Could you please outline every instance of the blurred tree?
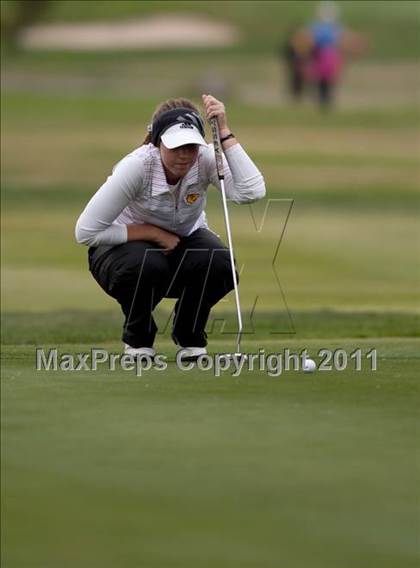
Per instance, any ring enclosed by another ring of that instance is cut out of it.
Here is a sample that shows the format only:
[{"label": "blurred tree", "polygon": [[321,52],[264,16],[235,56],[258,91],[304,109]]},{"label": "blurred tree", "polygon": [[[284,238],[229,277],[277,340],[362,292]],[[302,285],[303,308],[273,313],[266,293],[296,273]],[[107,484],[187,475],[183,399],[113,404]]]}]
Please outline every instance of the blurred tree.
[{"label": "blurred tree", "polygon": [[19,31],[24,27],[37,21],[41,15],[52,5],[52,0],[1,0],[1,28],[2,44],[11,47],[17,47],[17,39]]}]

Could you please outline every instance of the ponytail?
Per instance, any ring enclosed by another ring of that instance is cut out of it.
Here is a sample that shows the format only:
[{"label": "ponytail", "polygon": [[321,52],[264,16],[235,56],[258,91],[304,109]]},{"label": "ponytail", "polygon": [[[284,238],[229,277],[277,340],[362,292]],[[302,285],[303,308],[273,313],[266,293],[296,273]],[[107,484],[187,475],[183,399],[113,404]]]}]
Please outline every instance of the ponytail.
[{"label": "ponytail", "polygon": [[145,145],[149,145],[147,144],[151,143],[151,133],[147,133],[147,134],[142,143],[141,142],[141,146]]}]

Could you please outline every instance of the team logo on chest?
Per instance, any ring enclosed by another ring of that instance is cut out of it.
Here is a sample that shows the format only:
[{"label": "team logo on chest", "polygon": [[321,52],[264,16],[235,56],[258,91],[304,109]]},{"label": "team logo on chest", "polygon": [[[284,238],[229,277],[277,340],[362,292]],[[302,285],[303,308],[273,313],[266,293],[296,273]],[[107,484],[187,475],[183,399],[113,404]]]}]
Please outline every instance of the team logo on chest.
[{"label": "team logo on chest", "polygon": [[190,193],[186,195],[185,199],[186,203],[190,205],[196,202],[200,195],[199,193],[195,192],[194,193]]}]

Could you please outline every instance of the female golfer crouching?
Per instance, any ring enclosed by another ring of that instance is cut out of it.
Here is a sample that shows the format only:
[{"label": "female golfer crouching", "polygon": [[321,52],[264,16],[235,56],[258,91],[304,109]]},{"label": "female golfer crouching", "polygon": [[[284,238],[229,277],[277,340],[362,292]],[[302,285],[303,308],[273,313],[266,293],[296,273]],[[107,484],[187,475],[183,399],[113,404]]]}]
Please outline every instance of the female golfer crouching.
[{"label": "female golfer crouching", "polygon": [[[77,242],[88,246],[89,269],[100,286],[120,304],[125,317],[122,339],[127,354],[154,356],[153,346],[157,328],[151,312],[164,297],[176,298],[172,338],[183,351],[182,358],[193,359],[205,353],[207,344],[205,328],[211,308],[234,287],[228,250],[217,236],[208,228],[205,212],[207,187],[211,184],[219,188],[213,145],[206,144],[203,119],[194,105],[188,99],[170,99],[156,109],[143,144],[123,158],[114,168],[112,173],[91,199],[77,221],[75,233]],[[237,203],[249,203],[265,196],[264,178],[228,128],[224,104],[210,95],[202,95],[207,119],[217,117],[224,156],[225,187],[227,198]]]}]

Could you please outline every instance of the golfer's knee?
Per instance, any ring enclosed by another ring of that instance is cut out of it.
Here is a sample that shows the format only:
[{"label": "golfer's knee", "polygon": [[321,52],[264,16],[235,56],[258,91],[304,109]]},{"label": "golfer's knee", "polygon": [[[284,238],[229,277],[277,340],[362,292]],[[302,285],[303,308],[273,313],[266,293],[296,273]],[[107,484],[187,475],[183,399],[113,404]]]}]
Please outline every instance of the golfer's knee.
[{"label": "golfer's knee", "polygon": [[[211,278],[220,282],[223,282],[225,289],[230,290],[234,289],[234,285],[230,255],[228,250],[221,251],[216,251],[212,259],[211,266],[209,273]],[[237,282],[239,281],[238,274],[236,270],[236,276]]]}]

